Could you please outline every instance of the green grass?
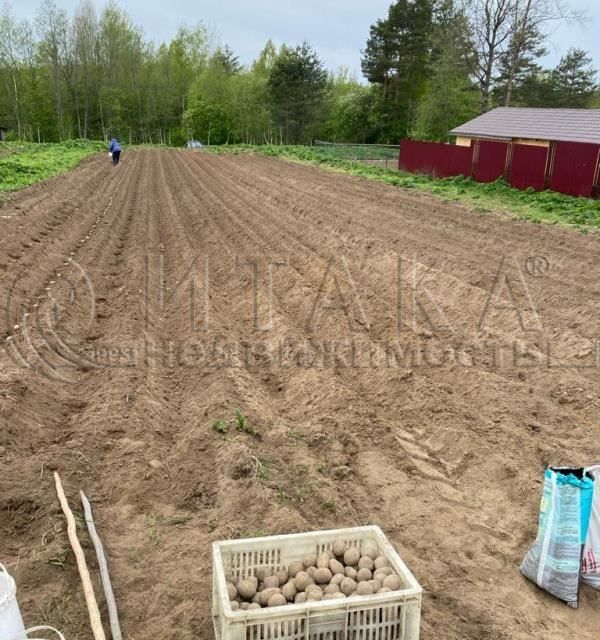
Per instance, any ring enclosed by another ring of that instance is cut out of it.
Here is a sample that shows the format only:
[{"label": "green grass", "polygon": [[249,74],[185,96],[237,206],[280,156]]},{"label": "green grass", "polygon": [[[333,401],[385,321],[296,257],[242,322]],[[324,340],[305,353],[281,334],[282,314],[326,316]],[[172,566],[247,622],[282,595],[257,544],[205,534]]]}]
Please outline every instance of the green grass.
[{"label": "green grass", "polygon": [[222,435],[226,434],[228,432],[229,428],[229,427],[226,421],[222,420],[216,420],[213,424],[213,430],[218,433]]},{"label": "green grass", "polygon": [[6,142],[0,143],[0,192],[16,191],[57,175],[65,173],[78,165],[82,160],[91,155],[106,149],[105,143],[94,141],[75,140],[62,143],[42,143]]},{"label": "green grass", "polygon": [[301,146],[268,146],[254,147],[241,145],[235,146],[209,147],[210,152],[221,154],[226,153],[239,154],[253,152],[263,155],[312,164],[406,189],[413,189],[432,194],[444,200],[463,203],[481,214],[496,212],[507,213],[518,219],[534,222],[573,226],[584,232],[600,228],[600,201],[563,195],[552,191],[538,192],[531,190],[522,191],[512,188],[503,180],[486,185],[464,177],[437,179],[419,174],[406,173],[345,159],[337,158],[316,148]]},{"label": "green grass", "polygon": [[399,149],[390,146],[380,145],[373,145],[331,144],[315,143],[314,150],[323,156],[333,159],[358,160],[362,161],[369,160],[376,160],[380,161],[389,160],[393,161],[398,158]]}]

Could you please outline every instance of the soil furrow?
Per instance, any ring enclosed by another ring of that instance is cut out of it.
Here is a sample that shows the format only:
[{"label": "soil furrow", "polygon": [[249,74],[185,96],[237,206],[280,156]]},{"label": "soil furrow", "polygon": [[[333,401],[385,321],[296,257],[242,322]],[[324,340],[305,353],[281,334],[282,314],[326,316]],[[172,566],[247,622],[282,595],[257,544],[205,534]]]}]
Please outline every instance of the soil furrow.
[{"label": "soil furrow", "polygon": [[[0,348],[0,530],[2,557],[19,584],[20,601],[27,622],[57,625],[70,638],[91,638],[77,572],[53,489],[51,471],[58,469],[75,507],[79,487],[89,493],[109,559],[126,638],[212,639],[210,544],[216,540],[369,523],[380,524],[425,587],[421,640],[594,638],[600,623],[598,593],[585,588],[577,615],[521,578],[518,565],[535,536],[543,471],[547,464],[581,465],[598,459],[597,417],[600,407],[598,360],[598,239],[559,229],[508,221],[424,196],[332,172],[259,157],[223,157],[172,150],[145,149],[127,152],[116,170],[93,159],[68,175],[13,196],[3,210],[15,217],[0,221],[1,239],[0,298],[12,295],[16,304]],[[498,290],[483,326],[480,317],[502,254],[521,260],[505,268],[516,290]],[[533,255],[546,255],[553,267],[543,278],[518,281],[522,261]],[[398,254],[405,269],[417,268],[415,283],[398,279]],[[81,533],[95,580],[97,573],[89,540]],[[532,298],[542,319],[533,329]],[[440,313],[451,319],[454,331],[444,330]],[[16,357],[12,341],[20,347],[23,363]],[[549,344],[554,360],[542,360]]]}]

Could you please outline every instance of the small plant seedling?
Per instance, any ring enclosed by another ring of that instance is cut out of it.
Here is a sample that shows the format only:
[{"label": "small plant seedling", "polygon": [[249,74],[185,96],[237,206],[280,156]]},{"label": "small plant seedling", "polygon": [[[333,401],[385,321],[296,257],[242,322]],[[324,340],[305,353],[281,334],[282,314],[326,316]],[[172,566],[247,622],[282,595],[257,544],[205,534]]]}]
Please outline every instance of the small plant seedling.
[{"label": "small plant seedling", "polygon": [[257,459],[256,472],[256,477],[261,481],[265,482],[270,480],[271,476],[272,467],[272,463],[268,460],[264,459]]},{"label": "small plant seedling", "polygon": [[155,545],[159,545],[161,540],[161,536],[158,523],[157,518],[155,514],[151,514],[148,518],[148,525],[149,523],[148,533],[151,543]]},{"label": "small plant seedling", "polygon": [[335,514],[337,511],[337,506],[336,501],[333,497],[323,503],[323,507],[329,511]]},{"label": "small plant seedling", "polygon": [[228,431],[229,427],[226,421],[222,420],[216,420],[213,424],[213,430],[218,433],[221,434],[226,434]]},{"label": "small plant seedling", "polygon": [[246,431],[247,427],[247,421],[245,416],[241,413],[239,409],[236,409],[235,416],[236,428],[241,431]]},{"label": "small plant seedling", "polygon": [[237,430],[248,434],[252,436],[260,439],[260,433],[250,425],[248,423],[247,418],[243,415],[239,409],[236,409],[234,420]]}]

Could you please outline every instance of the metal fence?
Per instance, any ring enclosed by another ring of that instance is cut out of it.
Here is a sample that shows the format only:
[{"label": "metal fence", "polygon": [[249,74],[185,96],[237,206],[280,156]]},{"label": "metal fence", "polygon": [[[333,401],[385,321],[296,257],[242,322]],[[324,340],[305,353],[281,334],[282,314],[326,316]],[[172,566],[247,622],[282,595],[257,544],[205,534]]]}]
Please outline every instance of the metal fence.
[{"label": "metal fence", "polygon": [[466,176],[480,182],[492,182],[502,177],[512,186],[519,189],[531,188],[538,191],[549,189],[569,195],[600,198],[600,145],[594,144],[563,142],[551,142],[548,147],[543,147],[495,141],[473,141],[470,147],[466,147],[410,140],[402,140],[399,158],[399,168],[404,171],[429,174],[437,177]]},{"label": "metal fence", "polygon": [[332,158],[336,158],[361,162],[382,167],[396,169],[398,168],[398,155],[400,151],[400,145],[337,143],[315,140],[312,144],[319,152]]}]

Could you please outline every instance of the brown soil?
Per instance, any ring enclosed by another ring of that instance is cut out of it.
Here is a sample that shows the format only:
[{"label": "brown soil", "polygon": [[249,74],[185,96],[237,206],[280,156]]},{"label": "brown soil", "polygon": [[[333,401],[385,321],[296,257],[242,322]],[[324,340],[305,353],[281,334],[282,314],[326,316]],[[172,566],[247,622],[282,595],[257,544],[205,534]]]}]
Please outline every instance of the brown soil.
[{"label": "brown soil", "polygon": [[[0,293],[5,317],[0,332],[0,558],[16,578],[26,623],[47,623],[65,629],[68,640],[91,638],[80,583],[53,485],[52,470],[59,470],[74,509],[80,487],[89,495],[108,554],[126,638],[211,638],[210,542],[221,539],[375,523],[383,528],[424,588],[422,640],[477,640],[595,638],[600,627],[600,595],[583,587],[580,611],[571,611],[520,576],[519,563],[535,536],[543,470],[547,464],[584,465],[598,460],[600,271],[598,238],[475,212],[422,195],[304,166],[254,156],[218,157],[189,152],[147,150],[127,153],[117,169],[95,157],[68,175],[19,193],[0,210]],[[230,420],[238,407],[261,437],[238,431],[230,421],[226,436],[212,430],[216,419]],[[93,566],[91,546],[82,528],[81,535]]]}]

